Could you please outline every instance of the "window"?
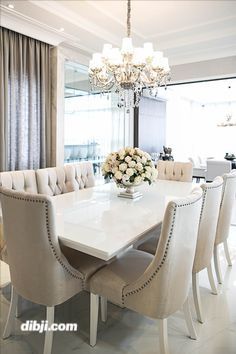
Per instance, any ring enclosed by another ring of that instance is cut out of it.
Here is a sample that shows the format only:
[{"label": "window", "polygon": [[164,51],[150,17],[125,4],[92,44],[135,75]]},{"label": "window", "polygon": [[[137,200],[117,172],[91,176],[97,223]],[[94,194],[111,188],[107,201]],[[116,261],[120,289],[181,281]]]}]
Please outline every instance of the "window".
[{"label": "window", "polygon": [[65,112],[64,135],[64,159],[65,163],[83,161],[87,160],[93,162],[95,172],[99,173],[101,164],[104,160],[105,156],[109,153],[127,145],[129,140],[129,116],[121,109],[117,106],[118,101],[115,93],[107,93],[103,94],[95,93],[91,93],[88,78],[88,72],[87,67],[66,61],[65,68]]}]

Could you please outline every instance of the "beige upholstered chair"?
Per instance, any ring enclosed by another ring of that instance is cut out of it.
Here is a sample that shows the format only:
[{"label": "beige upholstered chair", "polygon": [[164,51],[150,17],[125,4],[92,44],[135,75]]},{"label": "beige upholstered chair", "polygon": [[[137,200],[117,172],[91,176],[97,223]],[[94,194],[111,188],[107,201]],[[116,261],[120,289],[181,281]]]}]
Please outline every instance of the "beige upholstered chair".
[{"label": "beige upholstered chair", "polygon": [[[41,195],[18,192],[3,188],[0,188],[0,194],[3,216],[4,234],[6,239],[12,286],[11,303],[6,326],[2,337],[6,338],[10,335],[16,308],[18,294],[35,303],[47,306],[47,320],[50,326],[54,320],[54,306],[62,303],[87,287],[88,281],[92,274],[106,264],[103,261],[68,248],[60,246],[55,230],[55,218],[53,205],[50,197]],[[47,331],[45,337],[44,354],[51,354],[53,335],[53,331]]]},{"label": "beige upholstered chair", "polygon": [[216,273],[218,282],[222,284],[222,279],[219,261],[218,249],[220,244],[223,243],[226,257],[229,266],[232,265],[229,252],[227,240],[229,233],[234,203],[235,202],[236,184],[236,170],[232,170],[231,173],[225,174],[223,176],[223,180],[224,180],[222,196],[217,227],[215,243],[214,252],[214,260]]},{"label": "beige upholstered chair", "polygon": [[[223,180],[221,177],[217,177],[212,183],[206,183],[201,185],[203,192],[203,199],[200,222],[199,225],[197,245],[196,250],[193,267],[192,278],[194,301],[198,321],[202,323],[204,322],[202,313],[198,277],[200,271],[207,268],[208,276],[212,291],[213,294],[217,294],[217,290],[212,272],[211,262],[213,254],[217,224],[218,220],[222,189],[223,184]],[[160,235],[158,229],[152,237],[138,246],[138,249],[155,255]]]},{"label": "beige upholstered chair", "polygon": [[196,250],[193,267],[192,277],[192,281],[194,301],[198,321],[204,323],[201,306],[201,301],[199,287],[199,281],[198,279],[200,270],[207,268],[209,281],[212,289],[212,294],[217,294],[217,290],[213,276],[211,262],[213,254],[216,231],[219,213],[221,198],[222,191],[223,181],[222,177],[216,177],[212,183],[206,183],[201,185],[203,192],[203,200],[200,221],[199,225],[197,245]]},{"label": "beige upholstered chair", "polygon": [[192,182],[193,167],[192,163],[188,162],[181,162],[165,161],[159,160],[157,164],[158,175],[158,179],[167,180],[172,180],[186,182]]},{"label": "beige upholstered chair", "polygon": [[[1,172],[0,175],[0,186],[2,186],[6,188],[19,191],[31,193],[37,193],[37,186],[36,182],[35,173],[33,170],[24,170],[20,171],[13,171]],[[3,228],[1,223],[0,226],[0,260],[5,261],[3,262],[8,263],[7,258],[7,254],[6,243],[3,234]]]},{"label": "beige upholstered chair", "polygon": [[199,220],[202,201],[202,192],[200,188],[196,188],[188,197],[169,202],[165,212],[160,240],[158,246],[155,256],[138,250],[133,249],[128,251],[122,256],[109,265],[100,270],[90,280],[91,302],[90,333],[90,343],[93,347],[96,343],[99,299],[99,295],[120,305],[156,319],[160,319],[160,338],[161,354],[168,353],[167,330],[167,318],[178,310],[184,305],[184,308],[188,326],[192,338],[196,339],[196,335],[192,322],[188,302],[188,296],[191,279],[192,269],[196,245]]},{"label": "beige upholstered chair", "polygon": [[93,170],[93,166],[91,162],[82,162],[84,163],[73,164],[69,164],[62,167],[55,167],[43,169],[36,170],[36,174],[38,189],[38,193],[52,196],[60,194],[74,191],[85,188],[91,187],[95,185],[95,182]]}]

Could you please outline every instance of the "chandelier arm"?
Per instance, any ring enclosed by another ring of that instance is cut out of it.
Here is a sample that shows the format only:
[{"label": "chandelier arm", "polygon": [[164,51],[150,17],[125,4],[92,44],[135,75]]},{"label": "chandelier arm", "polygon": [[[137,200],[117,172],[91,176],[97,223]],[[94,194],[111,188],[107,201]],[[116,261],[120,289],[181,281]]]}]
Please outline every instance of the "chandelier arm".
[{"label": "chandelier arm", "polygon": [[114,84],[113,80],[114,81],[112,77],[108,80],[109,81],[104,82],[97,76],[96,75],[96,79],[98,83],[102,88],[107,86],[111,84],[111,83]]}]

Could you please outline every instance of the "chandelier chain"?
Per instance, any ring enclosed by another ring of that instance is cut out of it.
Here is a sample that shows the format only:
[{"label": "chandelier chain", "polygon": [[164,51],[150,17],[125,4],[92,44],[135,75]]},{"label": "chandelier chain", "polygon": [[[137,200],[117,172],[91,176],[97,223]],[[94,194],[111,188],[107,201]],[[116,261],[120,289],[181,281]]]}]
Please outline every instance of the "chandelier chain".
[{"label": "chandelier chain", "polygon": [[131,5],[130,1],[132,0],[128,0],[127,3],[127,37],[130,37],[131,33]]}]

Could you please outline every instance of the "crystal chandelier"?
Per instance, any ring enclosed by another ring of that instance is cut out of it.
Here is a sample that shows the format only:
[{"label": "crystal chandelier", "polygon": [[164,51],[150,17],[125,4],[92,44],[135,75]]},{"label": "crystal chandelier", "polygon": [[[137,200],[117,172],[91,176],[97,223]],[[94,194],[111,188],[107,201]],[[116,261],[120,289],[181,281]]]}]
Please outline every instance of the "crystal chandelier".
[{"label": "crystal chandelier", "polygon": [[167,58],[163,57],[163,53],[159,51],[154,51],[152,43],[144,43],[143,48],[134,48],[132,44],[132,38],[130,37],[131,29],[130,19],[131,17],[131,7],[130,0],[127,0],[127,37],[123,39],[121,49],[117,48],[112,48],[112,44],[104,44],[102,53],[94,53],[92,59],[89,64],[89,76],[91,85],[93,90],[97,88],[102,92],[106,92],[112,90],[119,94],[119,98],[118,107],[126,107],[127,111],[132,107],[138,107],[143,88],[150,89],[151,92],[157,92],[157,88],[161,85],[164,85],[169,77],[170,70]]},{"label": "crystal chandelier", "polygon": [[[229,127],[236,126],[236,121],[234,118],[233,120],[233,115],[231,111],[231,103],[230,98],[231,100],[230,91],[228,91],[229,93],[229,100],[228,104],[229,104],[228,112],[225,116],[224,120],[217,124],[218,127]],[[231,90],[231,85],[229,85],[228,88],[228,90]]]},{"label": "crystal chandelier", "polygon": [[219,127],[227,127],[227,126],[229,127],[236,126],[236,121],[234,121],[232,120],[233,116],[231,113],[227,114],[226,113],[225,119],[224,121],[216,125]]}]

